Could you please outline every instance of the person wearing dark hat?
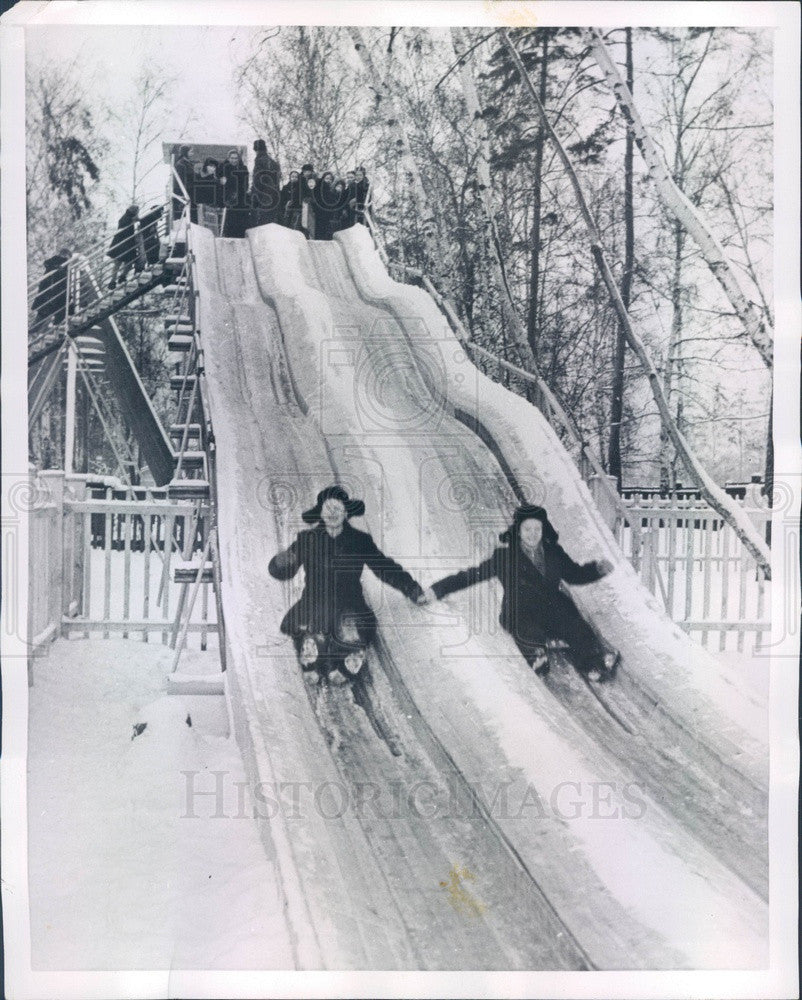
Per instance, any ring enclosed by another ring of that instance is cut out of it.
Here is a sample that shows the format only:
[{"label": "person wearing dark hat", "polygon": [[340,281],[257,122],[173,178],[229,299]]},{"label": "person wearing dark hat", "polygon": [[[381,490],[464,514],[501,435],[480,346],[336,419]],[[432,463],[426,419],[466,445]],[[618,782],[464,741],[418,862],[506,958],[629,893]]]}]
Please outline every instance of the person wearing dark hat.
[{"label": "person wearing dark hat", "polygon": [[248,197],[249,171],[243,162],[237,149],[231,149],[222,167],[220,181],[223,188],[224,211],[221,236],[228,238],[244,238],[249,222]]},{"label": "person wearing dark hat", "polygon": [[291,170],[288,182],[281,188],[279,204],[279,223],[291,229],[300,229],[301,215],[301,179],[298,170]]},{"label": "person wearing dark hat", "polygon": [[165,207],[161,205],[155,205],[139,218],[139,227],[142,240],[142,246],[147,266],[153,266],[159,262],[161,250],[158,228],[158,224]]},{"label": "person wearing dark hat", "polygon": [[439,580],[425,592],[419,603],[427,603],[496,576],[504,589],[499,623],[510,634],[529,663],[540,676],[549,670],[545,649],[548,641],[561,640],[567,643],[576,667],[591,680],[599,680],[612,674],[618,661],[618,653],[605,648],[582,616],[571,598],[560,586],[562,582],[572,585],[585,585],[597,581],[613,570],[612,564],[605,559],[578,565],[558,543],[558,534],[550,522],[544,508],[536,505],[523,505],[516,510],[511,526],[498,537],[505,546],[496,548],[492,555],[482,563]]},{"label": "person wearing dark hat", "polygon": [[280,165],[267,153],[265,141],[257,138],[253,145],[255,156],[252,174],[252,186],[250,195],[251,211],[251,225],[258,226],[277,221],[280,190]]},{"label": "person wearing dark hat", "polygon": [[113,290],[116,286],[118,278],[125,281],[128,272],[133,264],[139,271],[144,262],[140,258],[139,234],[137,230],[137,225],[139,217],[139,207],[135,204],[131,204],[125,211],[118,221],[117,229],[113,237],[107,254],[114,262],[112,274],[108,289]]},{"label": "person wearing dark hat", "polygon": [[64,246],[55,254],[44,261],[45,272],[40,282],[31,306],[32,310],[36,312],[37,316],[30,332],[37,332],[45,326],[51,318],[54,323],[62,323],[66,315],[66,306],[68,271],[68,262],[73,253],[68,246]]},{"label": "person wearing dark hat", "polygon": [[363,569],[367,567],[384,582],[398,590],[413,602],[423,595],[421,587],[398,563],[381,552],[369,533],[353,528],[349,519],[364,515],[364,501],[351,498],[342,487],[334,485],[321,490],[314,506],[302,514],[304,522],[314,526],[300,532],[289,548],[273,557],[268,566],[269,573],[278,580],[290,580],[302,567],[305,572],[305,586],[300,598],[287,612],[280,625],[282,633],[292,636],[302,668],[324,670],[342,666],[346,674],[357,676],[365,660],[366,648],[375,636],[378,625],[376,616],[366,602],[360,580]]},{"label": "person wearing dark hat", "polygon": [[369,195],[370,183],[363,166],[358,166],[354,172],[354,180],[352,190],[351,206],[353,213],[353,219],[355,223],[365,224],[365,212]]},{"label": "person wearing dark hat", "polygon": [[312,164],[307,163],[302,166],[300,183],[301,193],[301,218],[299,228],[307,238],[316,239],[316,211],[315,204],[317,196],[318,179],[316,175]]}]

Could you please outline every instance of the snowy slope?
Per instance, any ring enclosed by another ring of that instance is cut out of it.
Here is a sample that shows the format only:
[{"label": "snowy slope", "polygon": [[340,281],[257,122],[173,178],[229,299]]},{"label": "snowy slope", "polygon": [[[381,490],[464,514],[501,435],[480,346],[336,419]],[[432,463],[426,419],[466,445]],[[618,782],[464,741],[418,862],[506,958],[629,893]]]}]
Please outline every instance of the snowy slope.
[{"label": "snowy slope", "polygon": [[[35,684],[30,690],[28,771],[30,911],[33,967],[41,970],[228,969],[286,968],[294,960],[277,908],[278,888],[250,817],[237,809],[236,783],[247,781],[236,744],[202,723],[215,698],[185,699],[164,693],[173,652],[161,644],[116,640],[60,640],[36,664]],[[217,816],[217,799],[201,794],[216,787],[214,773],[224,775],[222,806]],[[191,773],[198,796],[188,800],[186,771]],[[133,725],[145,726],[135,738]],[[184,721],[191,711],[193,727]]]},{"label": "snowy slope", "polygon": [[[624,727],[565,672],[549,690],[528,668],[494,622],[496,596],[491,586],[421,610],[366,575],[363,583],[381,621],[379,656],[372,664],[376,689],[396,724],[405,755],[391,758],[345,689],[329,694],[315,718],[288,646],[275,633],[292,594],[266,575],[267,559],[300,528],[299,513],[332,478],[367,501],[366,523],[379,544],[424,582],[486,554],[523,491],[529,499],[544,499],[569,551],[582,558],[611,553],[613,545],[569,461],[530,406],[477,376],[429,302],[388,281],[360,230],[336,244],[308,244],[298,235],[271,225],[249,233],[249,243],[215,240],[203,230],[192,229],[204,349],[218,453],[225,613],[232,648],[231,697],[251,781],[337,782],[354,804],[358,789],[400,787],[403,809],[347,809],[334,818],[310,808],[290,823],[282,813],[263,823],[263,838],[276,860],[299,967],[538,968],[662,968],[760,965],[765,957],[766,910],[762,895],[765,842],[761,704],[742,696],[736,680],[711,659],[688,665],[692,645],[648,601],[625,566],[580,598],[596,623],[624,650],[625,683],[611,696]],[[429,809],[410,807],[409,790],[427,786]],[[492,449],[465,423],[473,415],[490,430]],[[742,859],[757,854],[757,862],[743,875]]]}]

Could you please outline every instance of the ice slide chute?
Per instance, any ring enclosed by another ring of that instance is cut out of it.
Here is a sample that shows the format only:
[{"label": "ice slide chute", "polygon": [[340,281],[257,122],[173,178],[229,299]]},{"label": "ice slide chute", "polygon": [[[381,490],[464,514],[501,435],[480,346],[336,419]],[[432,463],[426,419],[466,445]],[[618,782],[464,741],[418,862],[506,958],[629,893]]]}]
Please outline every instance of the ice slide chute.
[{"label": "ice slide chute", "polygon": [[[763,964],[767,916],[760,871],[744,877],[737,862],[751,842],[765,860],[760,802],[766,797],[761,699],[744,694],[738,678],[689,642],[629,574],[567,455],[532,407],[477,374],[427,295],[390,282],[361,226],[330,244],[308,243],[298,234],[271,225],[250,232],[247,241],[218,240],[194,226],[190,238],[221,490],[217,496],[232,709],[252,784],[298,791],[297,808],[269,809],[258,822],[279,874],[287,923],[299,968],[684,968]],[[267,575],[267,560],[301,528],[299,513],[319,488],[335,478],[365,498],[367,525],[378,542],[424,582],[481,554],[508,519],[519,494],[545,502],[569,550],[584,558],[609,555],[619,567],[594,593],[578,594],[585,612],[624,651],[623,686],[609,695],[630,721],[624,729],[592,698],[572,704],[570,690],[547,688],[532,674],[507,636],[492,630],[491,587],[421,610],[365,573],[365,590],[381,621],[378,654],[371,663],[376,695],[394,720],[405,755],[394,759],[375,735],[347,687],[331,690],[313,714],[291,648],[276,629],[292,593]],[[693,820],[711,791],[727,821],[716,843]],[[387,812],[391,788],[428,788],[428,805],[407,801]],[[336,788],[348,807],[313,797]],[[674,783],[666,795],[657,794],[659,778]],[[692,913],[705,914],[704,923],[688,925]],[[366,788],[375,790],[380,801],[364,801]],[[650,725],[659,746],[648,751]]]}]

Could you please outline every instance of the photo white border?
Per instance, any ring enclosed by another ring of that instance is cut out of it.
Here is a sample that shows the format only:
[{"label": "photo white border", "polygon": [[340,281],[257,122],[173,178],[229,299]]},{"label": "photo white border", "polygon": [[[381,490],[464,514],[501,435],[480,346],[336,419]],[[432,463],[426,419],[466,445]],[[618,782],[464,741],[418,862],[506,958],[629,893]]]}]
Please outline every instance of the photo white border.
[{"label": "photo white border", "polygon": [[[774,280],[776,318],[774,420],[776,478],[792,491],[794,510],[799,510],[802,478],[799,443],[799,338],[802,316],[798,294],[799,260],[799,165],[800,7],[794,2],[548,2],[485,2],[481,0],[385,0],[379,6],[366,0],[268,0],[171,0],[54,0],[50,3],[25,0],[3,16],[0,32],[0,148],[2,235],[2,576],[3,738],[1,772],[3,906],[6,991],[8,998],[210,997],[453,996],[643,997],[775,998],[797,996],[797,822],[799,767],[797,729],[799,633],[782,636],[786,552],[776,545],[773,554],[772,641],[779,654],[771,659],[770,734],[772,756],[770,826],[770,969],[761,971],[424,973],[332,972],[202,972],[167,970],[148,972],[37,972],[30,969],[27,867],[26,751],[28,693],[25,640],[14,634],[14,622],[27,623],[27,524],[8,517],[7,488],[27,474],[27,436],[22,434],[19,415],[27,412],[27,394],[19,374],[27,367],[25,206],[19,192],[24,190],[24,25],[186,25],[333,24],[443,26],[506,24],[632,26],[714,25],[775,28],[775,235]],[[783,537],[777,519],[774,537]],[[799,574],[794,559],[789,571]]]}]

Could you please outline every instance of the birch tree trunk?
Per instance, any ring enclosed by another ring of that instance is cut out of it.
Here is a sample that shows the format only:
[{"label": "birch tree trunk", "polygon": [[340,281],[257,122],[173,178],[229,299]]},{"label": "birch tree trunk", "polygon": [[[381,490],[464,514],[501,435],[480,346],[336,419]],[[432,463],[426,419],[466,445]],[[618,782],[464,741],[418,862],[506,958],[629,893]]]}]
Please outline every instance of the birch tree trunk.
[{"label": "birch tree trunk", "polygon": [[630,347],[636,355],[646,375],[662,421],[677,451],[689,471],[695,478],[707,503],[730,525],[768,578],[771,573],[769,549],[749,518],[714,481],[706,471],[672,418],[662,384],[645,344],[636,333],[603,250],[600,234],[591,213],[581,185],[568,154],[550,124],[532,81],[506,29],[500,29],[500,35],[515,64],[522,82],[530,96],[539,116],[571,183],[589,238],[592,255],[602,277]]},{"label": "birch tree trunk", "polygon": [[[619,493],[622,485],[621,437],[624,408],[624,374],[626,350],[626,338],[620,322],[616,331],[616,340],[613,357],[612,393],[608,458],[608,470],[616,479]],[[624,269],[621,286],[621,296],[625,307],[629,312],[634,271],[634,198],[633,177],[634,145],[631,132],[627,130],[624,161],[625,185],[624,195],[625,251]],[[626,44],[627,82],[631,92],[634,86],[634,73],[632,43],[632,28],[625,28]],[[540,96],[543,104],[543,87],[541,82]],[[542,134],[542,124],[538,131]]]},{"label": "birch tree trunk", "polygon": [[[531,231],[529,298],[527,321],[527,335],[533,353],[537,358],[540,327],[540,268],[541,246],[542,189],[543,155],[545,143],[545,136],[542,126],[539,126],[536,134],[533,173],[533,217]],[[548,32],[544,29],[541,43],[540,62],[539,96],[545,107],[546,101],[548,70],[549,42]]]},{"label": "birch tree trunk", "polygon": [[498,236],[497,214],[490,170],[490,141],[467,51],[468,44],[462,29],[458,27],[451,27],[451,35],[454,51],[458,61],[460,76],[471,128],[476,138],[476,169],[479,193],[484,215],[487,240],[490,250],[490,265],[498,292],[506,328],[511,333],[518,356],[536,373],[536,360],[532,352],[526,329],[515,305],[509,285]]},{"label": "birch tree trunk", "polygon": [[773,347],[773,331],[754,303],[747,298],[723,248],[702,216],[673,181],[668,167],[642,121],[630,92],[614,64],[598,29],[583,29],[586,39],[641,153],[663,203],[697,243],[709,268],[729,299],[733,309],[767,368],[772,369]]},{"label": "birch tree trunk", "polygon": [[379,101],[383,103],[383,116],[386,124],[395,137],[397,152],[403,168],[411,179],[413,193],[430,256],[439,266],[438,279],[451,289],[449,277],[453,270],[450,264],[450,251],[442,237],[439,225],[426,191],[418,164],[411,148],[407,114],[402,101],[396,94],[391,66],[383,76],[371,55],[368,39],[361,27],[347,27],[348,32]]}]

